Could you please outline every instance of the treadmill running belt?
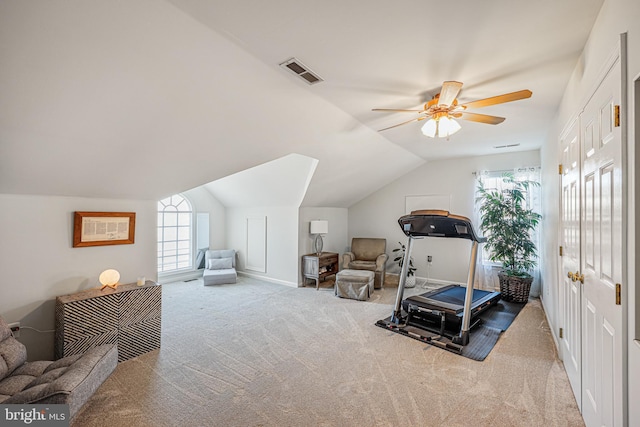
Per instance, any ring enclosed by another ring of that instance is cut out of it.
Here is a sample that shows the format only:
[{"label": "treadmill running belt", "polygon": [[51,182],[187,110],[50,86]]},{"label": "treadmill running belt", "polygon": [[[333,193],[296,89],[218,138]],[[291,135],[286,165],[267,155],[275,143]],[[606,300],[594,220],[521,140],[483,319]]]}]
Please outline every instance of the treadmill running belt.
[{"label": "treadmill running belt", "polygon": [[[462,306],[464,305],[466,290],[466,288],[459,286],[455,286],[430,296],[422,295],[422,296],[446,303],[455,304]],[[477,289],[474,289],[472,301],[475,302],[487,295],[489,292]]]},{"label": "treadmill running belt", "polygon": [[[466,288],[458,285],[450,285],[419,295],[406,298],[402,303],[403,310],[409,312],[409,304],[414,304],[421,307],[431,309],[439,309],[451,314],[462,315],[464,307]],[[472,312],[472,316],[476,316],[480,312],[484,310],[487,305],[493,305],[500,299],[500,293],[477,289],[473,289],[472,302],[471,306]]]}]

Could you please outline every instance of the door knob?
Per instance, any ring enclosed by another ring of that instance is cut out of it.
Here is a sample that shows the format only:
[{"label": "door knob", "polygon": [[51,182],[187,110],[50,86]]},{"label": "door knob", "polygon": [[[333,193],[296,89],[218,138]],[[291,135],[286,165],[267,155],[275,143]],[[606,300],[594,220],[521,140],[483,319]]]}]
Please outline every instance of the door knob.
[{"label": "door knob", "polygon": [[572,280],[572,282],[580,281],[583,285],[584,283],[584,275],[579,273],[579,271],[574,272],[576,273],[568,272],[566,276]]}]

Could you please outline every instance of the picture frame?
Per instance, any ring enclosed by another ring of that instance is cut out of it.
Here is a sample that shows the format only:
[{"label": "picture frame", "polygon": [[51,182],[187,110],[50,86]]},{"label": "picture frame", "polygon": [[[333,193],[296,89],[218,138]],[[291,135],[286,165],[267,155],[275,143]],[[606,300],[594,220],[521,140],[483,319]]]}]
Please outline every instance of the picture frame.
[{"label": "picture frame", "polygon": [[126,244],[134,244],[136,212],[91,212],[75,211],[74,216],[73,247],[83,247]]}]

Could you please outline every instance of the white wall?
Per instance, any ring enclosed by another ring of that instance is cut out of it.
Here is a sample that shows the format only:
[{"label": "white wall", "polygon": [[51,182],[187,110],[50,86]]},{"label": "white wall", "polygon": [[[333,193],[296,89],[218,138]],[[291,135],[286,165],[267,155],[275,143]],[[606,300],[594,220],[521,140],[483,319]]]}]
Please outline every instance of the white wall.
[{"label": "white wall", "polygon": [[[327,207],[323,208],[301,207],[299,213],[298,259],[300,260],[303,254],[314,253],[313,244],[315,236],[309,234],[310,220],[327,220],[329,225],[329,232],[323,238],[323,252],[332,252],[340,254],[339,259],[341,264],[341,256],[345,251],[349,244],[348,235],[348,209],[344,208],[333,208]],[[298,279],[300,284],[302,283],[301,274],[301,261],[298,261]]]},{"label": "white wall", "polygon": [[[349,240],[354,237],[379,237],[387,239],[387,253],[390,258],[386,270],[390,272],[399,272],[399,268],[393,262],[393,249],[399,247],[399,241],[406,245],[406,238],[396,221],[405,213],[405,196],[430,195],[441,194],[450,195],[450,212],[473,219],[476,176],[472,173],[479,170],[499,170],[540,165],[539,150],[478,157],[462,158],[430,162],[393,182],[349,208]],[[445,282],[466,283],[467,278],[470,246],[468,241],[459,239],[445,239],[430,238],[415,241],[412,253],[417,276]],[[427,255],[431,255],[433,259],[431,266],[426,263]]]},{"label": "white wall", "polygon": [[[0,248],[0,270],[3,275],[0,285],[0,315],[8,322],[20,321],[23,326],[30,326],[47,332],[54,329],[54,315],[55,297],[98,286],[98,276],[104,269],[113,268],[121,273],[121,283],[134,283],[139,275],[156,281],[156,201],[99,199],[91,198],[10,195],[2,194],[0,198],[0,234],[2,241]],[[136,212],[135,244],[72,248],[73,211]],[[27,347],[29,359],[53,359],[54,349],[54,336],[52,332],[38,333],[28,329],[22,329],[20,339]]]},{"label": "white wall", "polygon": [[[557,166],[558,162],[558,142],[561,129],[583,106],[587,97],[594,89],[603,65],[616,47],[621,33],[628,32],[628,76],[629,100],[633,101],[633,81],[640,73],[640,3],[636,0],[606,0],[602,8],[580,60],[569,82],[557,115],[556,123],[541,151],[543,174],[543,205],[547,207],[544,213],[543,227],[550,232],[545,233],[545,248],[549,249],[544,256],[543,263],[547,266],[543,278],[549,286],[545,288],[543,295],[543,303],[550,321],[551,331],[555,334],[559,328],[558,285],[558,206],[559,194]],[[640,338],[640,332],[636,326],[640,303],[636,301],[638,291],[636,266],[640,261],[636,247],[638,243],[636,221],[638,198],[635,166],[640,159],[635,147],[636,135],[635,123],[632,119],[636,114],[633,102],[629,102],[626,112],[629,119],[621,124],[628,129],[628,184],[627,188],[628,200],[628,270],[626,283],[623,283],[623,306],[628,315],[628,355],[629,425],[637,425],[640,421],[640,406],[634,403],[640,401],[640,344],[633,338]]]},{"label": "white wall", "polygon": [[[255,208],[228,208],[226,212],[227,246],[238,251],[238,271],[250,275],[261,277],[268,280],[297,288],[298,279],[298,207],[257,207]],[[266,216],[267,235],[266,266],[266,273],[260,273],[246,270],[247,239],[246,230],[247,217]]]}]

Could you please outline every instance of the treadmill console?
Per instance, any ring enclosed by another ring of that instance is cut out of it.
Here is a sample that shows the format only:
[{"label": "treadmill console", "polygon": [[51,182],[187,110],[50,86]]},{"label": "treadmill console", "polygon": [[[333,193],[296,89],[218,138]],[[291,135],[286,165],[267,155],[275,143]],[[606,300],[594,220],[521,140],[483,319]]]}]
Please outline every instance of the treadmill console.
[{"label": "treadmill console", "polygon": [[459,238],[467,239],[481,243],[485,242],[486,238],[478,236],[474,231],[471,221],[465,217],[451,214],[447,211],[437,210],[421,210],[411,212],[411,214],[400,217],[398,222],[405,235],[413,237],[436,237]]}]

